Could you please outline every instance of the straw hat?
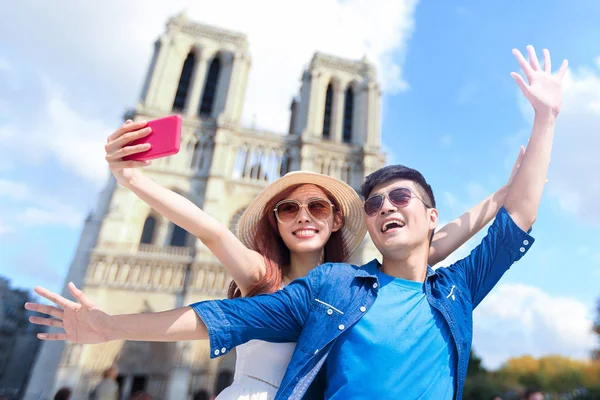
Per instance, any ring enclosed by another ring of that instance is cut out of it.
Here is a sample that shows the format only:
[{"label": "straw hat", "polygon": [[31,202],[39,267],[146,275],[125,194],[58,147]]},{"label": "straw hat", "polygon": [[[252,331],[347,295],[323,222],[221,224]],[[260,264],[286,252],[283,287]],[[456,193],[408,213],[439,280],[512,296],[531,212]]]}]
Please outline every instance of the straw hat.
[{"label": "straw hat", "polygon": [[337,200],[344,217],[344,225],[340,230],[347,253],[348,258],[362,242],[367,230],[363,214],[363,202],[352,187],[340,180],[329,176],[307,171],[293,171],[274,181],[259,193],[246,209],[239,220],[238,229],[238,238],[249,248],[253,248],[254,239],[259,222],[264,214],[266,204],[274,197],[289,187],[301,184],[313,184],[321,187],[330,193]]}]

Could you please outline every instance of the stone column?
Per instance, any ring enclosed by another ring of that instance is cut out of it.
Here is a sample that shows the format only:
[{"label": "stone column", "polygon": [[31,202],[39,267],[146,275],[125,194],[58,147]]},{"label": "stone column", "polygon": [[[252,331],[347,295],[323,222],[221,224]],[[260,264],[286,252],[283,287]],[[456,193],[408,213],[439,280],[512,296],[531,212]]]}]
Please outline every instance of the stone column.
[{"label": "stone column", "polygon": [[[321,125],[323,120],[322,115],[324,108],[321,103],[320,98],[320,92],[325,93],[326,88],[322,88],[320,84],[320,78],[321,74],[317,71],[311,71],[310,76],[310,92],[308,108],[308,117],[307,130],[315,137],[319,137],[322,133],[322,127],[317,124],[321,121]],[[322,118],[318,118],[320,114]]]},{"label": "stone column", "polygon": [[221,69],[219,75],[217,84],[216,97],[214,100],[214,105],[211,117],[216,118],[225,112],[228,102],[230,102],[234,96],[230,96],[234,89],[236,81],[235,79],[239,69],[236,64],[233,54],[229,53],[222,53],[221,59]]},{"label": "stone column", "polygon": [[330,133],[330,138],[337,143],[342,143],[342,135],[344,115],[344,101],[345,99],[344,92],[340,86],[341,85],[334,85],[333,91],[332,108],[332,115]]},{"label": "stone column", "polygon": [[143,100],[143,103],[152,108],[157,108],[157,105],[155,101],[162,81],[161,77],[169,54],[171,45],[168,39],[163,35],[159,40],[160,46],[159,53],[154,64],[148,72],[152,76],[150,76],[147,89]]},{"label": "stone column", "polygon": [[194,68],[191,92],[188,93],[188,97],[186,101],[185,115],[192,117],[197,116],[205,81],[206,80],[208,57],[206,57],[204,49],[198,45],[195,49],[195,54],[197,58],[195,67]]}]

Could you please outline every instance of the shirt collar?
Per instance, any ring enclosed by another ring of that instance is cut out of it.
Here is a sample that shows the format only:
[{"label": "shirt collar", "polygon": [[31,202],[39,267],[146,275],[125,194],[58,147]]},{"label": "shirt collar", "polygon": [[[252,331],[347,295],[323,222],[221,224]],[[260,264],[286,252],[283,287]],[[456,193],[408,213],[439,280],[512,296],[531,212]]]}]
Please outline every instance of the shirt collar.
[{"label": "shirt collar", "polygon": [[[357,269],[355,277],[377,279],[377,271],[381,265],[377,259],[375,259]],[[427,269],[427,278],[437,275],[436,271],[430,266],[428,264]]]}]

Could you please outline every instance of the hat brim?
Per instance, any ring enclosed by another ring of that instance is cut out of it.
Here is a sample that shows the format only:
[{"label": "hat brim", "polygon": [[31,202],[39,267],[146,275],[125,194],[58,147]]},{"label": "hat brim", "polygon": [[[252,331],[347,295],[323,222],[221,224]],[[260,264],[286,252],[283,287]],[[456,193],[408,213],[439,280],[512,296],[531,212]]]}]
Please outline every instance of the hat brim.
[{"label": "hat brim", "polygon": [[305,171],[295,171],[287,174],[271,183],[256,196],[241,216],[238,226],[238,237],[246,247],[253,249],[255,237],[259,222],[265,212],[265,206],[275,196],[290,187],[302,184],[313,184],[321,187],[329,192],[337,200],[344,217],[344,224],[340,230],[345,249],[346,261],[362,243],[367,230],[363,214],[363,205],[362,201],[354,189],[343,181],[326,175]]}]

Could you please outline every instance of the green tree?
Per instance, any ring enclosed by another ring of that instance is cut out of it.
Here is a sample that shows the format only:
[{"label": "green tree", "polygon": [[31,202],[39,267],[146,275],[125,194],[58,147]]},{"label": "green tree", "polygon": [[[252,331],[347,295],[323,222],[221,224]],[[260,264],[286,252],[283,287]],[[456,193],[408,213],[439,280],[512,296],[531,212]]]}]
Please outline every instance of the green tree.
[{"label": "green tree", "polygon": [[[599,342],[600,340],[600,297],[598,300],[597,308],[597,312],[596,319],[594,325],[594,331],[599,337]],[[593,354],[593,359],[600,361],[600,348],[596,349]]]}]

